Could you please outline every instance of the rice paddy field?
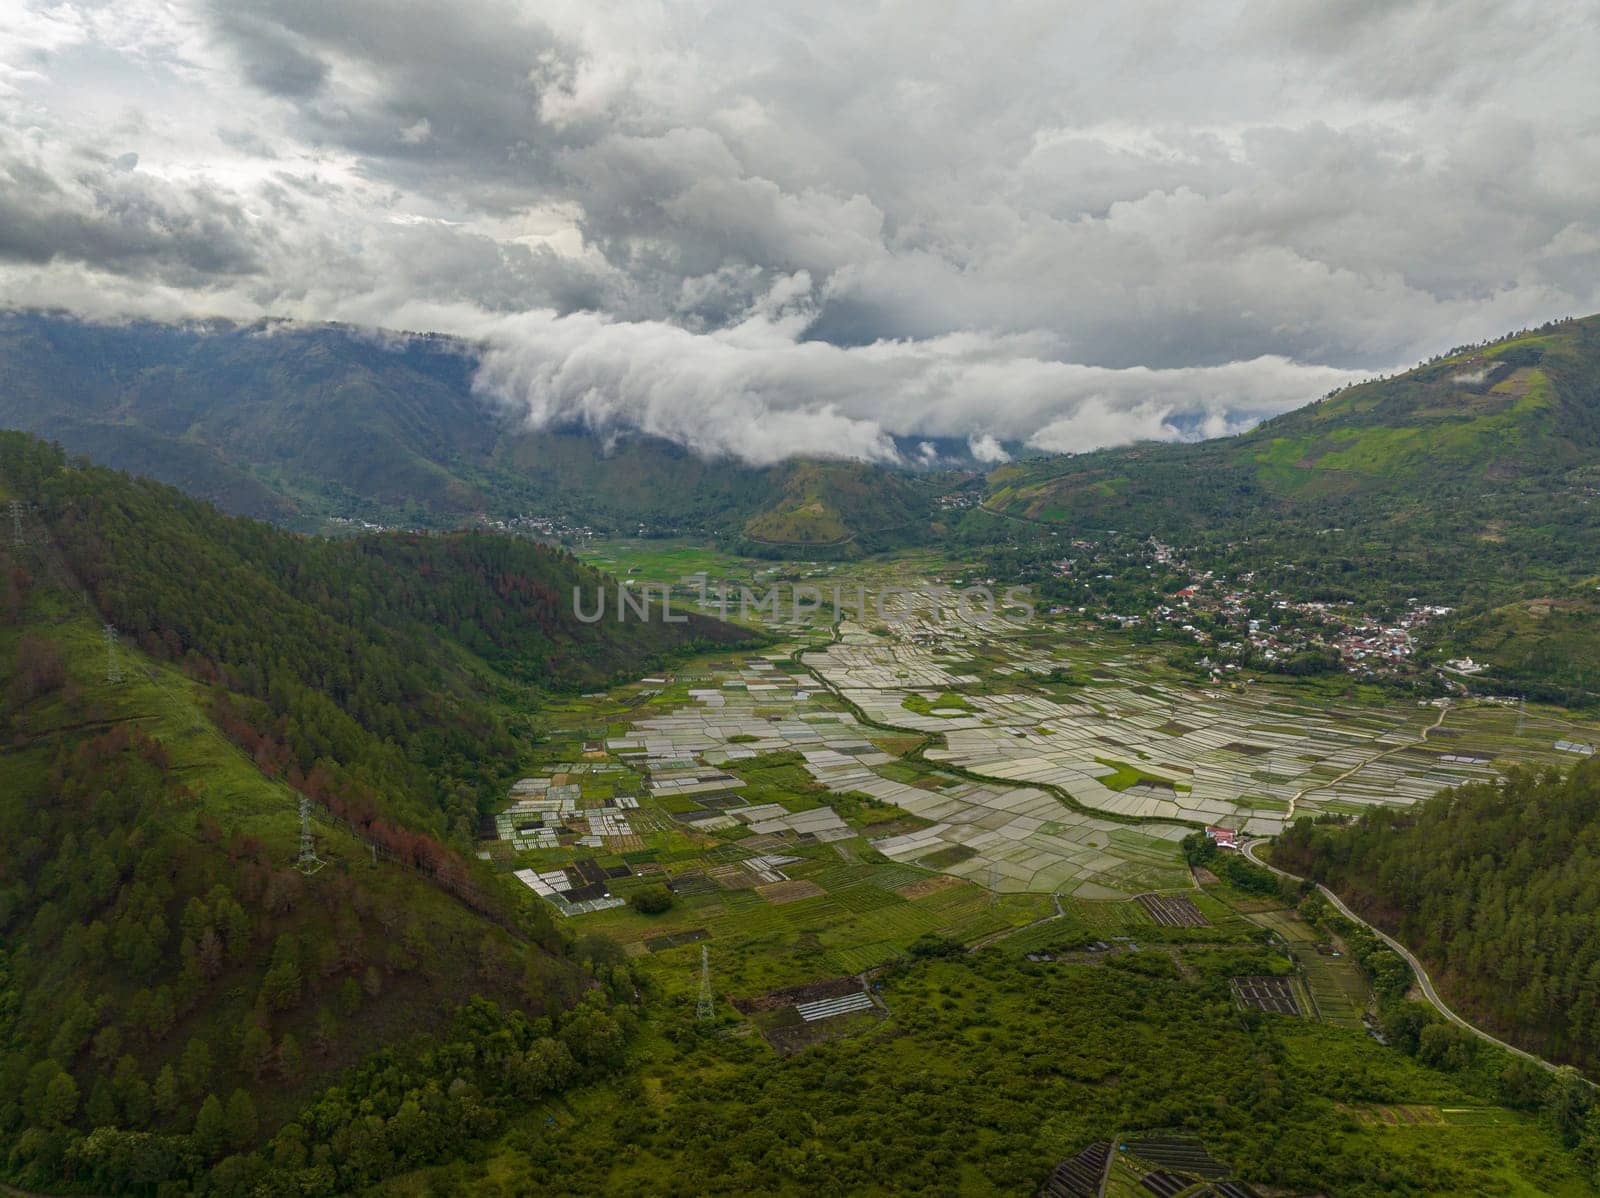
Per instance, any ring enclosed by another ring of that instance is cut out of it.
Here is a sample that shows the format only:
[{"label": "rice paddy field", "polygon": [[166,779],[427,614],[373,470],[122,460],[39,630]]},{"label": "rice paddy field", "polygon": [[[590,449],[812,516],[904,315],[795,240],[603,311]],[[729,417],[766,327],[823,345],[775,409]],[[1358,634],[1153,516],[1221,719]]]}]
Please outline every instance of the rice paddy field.
[{"label": "rice paddy field", "polygon": [[[616,941],[649,997],[629,1080],[573,1091],[514,1129],[488,1158],[418,1181],[420,1195],[488,1179],[506,1191],[662,1193],[664,1177],[701,1192],[824,1193],[841,1176],[876,1192],[1059,1193],[1090,1177],[1101,1194],[1188,1193],[1243,1177],[1285,1193],[1358,1192],[1376,1170],[1411,1193],[1587,1193],[1534,1119],[1496,1105],[1492,1079],[1443,1075],[1370,1038],[1362,1021],[1373,1000],[1358,965],[1276,898],[1247,895],[1185,861],[1180,841],[1209,824],[1269,836],[1295,815],[1405,804],[1515,763],[1561,760],[1556,742],[1600,739],[1559,711],[1484,703],[1437,707],[1361,690],[1199,687],[1127,642],[955,611],[882,622],[819,609],[797,620],[781,606],[758,617],[773,641],[759,652],[711,657],[542,709],[535,717],[545,748],[487,823],[478,850],[557,909],[575,933]],[[705,583],[868,585],[960,577],[960,565],[928,556],[853,563],[766,563],[663,543],[607,543],[587,556],[639,585],[665,583],[691,605]],[[710,990],[709,1019],[696,1011],[703,984]],[[1202,1112],[1175,1129],[1173,1112]]]}]

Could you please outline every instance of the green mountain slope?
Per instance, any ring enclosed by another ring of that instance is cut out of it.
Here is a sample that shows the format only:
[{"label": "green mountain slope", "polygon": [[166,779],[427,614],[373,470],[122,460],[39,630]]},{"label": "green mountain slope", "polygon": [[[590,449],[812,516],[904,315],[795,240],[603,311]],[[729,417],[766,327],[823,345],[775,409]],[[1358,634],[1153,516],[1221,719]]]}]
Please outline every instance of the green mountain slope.
[{"label": "green mountain slope", "polygon": [[1273,848],[1273,860],[1284,868],[1317,878],[1415,950],[1440,984],[1448,1001],[1491,1029],[1540,1054],[1593,1071],[1600,1065],[1600,1008],[1594,986],[1600,974],[1600,886],[1595,869],[1600,848],[1600,763],[1586,762],[1560,777],[1554,770],[1517,773],[1499,785],[1471,785],[1443,793],[1407,812],[1376,811],[1343,828],[1301,819]]},{"label": "green mountain slope", "polygon": [[831,463],[795,462],[786,470],[780,496],[744,521],[744,536],[766,546],[838,547],[858,540],[865,549],[882,547],[927,519],[927,500],[900,477],[860,463]]},{"label": "green mountain slope", "polygon": [[[499,1103],[537,1094],[605,1064],[604,1028],[632,1017],[613,1007],[613,989],[522,888],[481,870],[466,850],[479,817],[532,749],[528,716],[548,690],[590,687],[705,645],[734,643],[744,635],[712,621],[580,624],[569,613],[568,587],[601,585],[602,577],[563,553],[487,535],[376,537],[323,543],[223,515],[164,486],[66,462],[59,451],[16,433],[0,435],[0,504],[19,503],[21,545],[7,533],[0,557],[0,1167],[23,1184],[153,1193],[158,1182],[242,1167],[223,1159],[283,1127],[342,1070],[410,1058],[417,1033],[460,1041],[462,1093],[417,1089],[418,1161],[494,1124]],[[362,1111],[321,1100],[316,1121],[298,1115],[305,1152],[346,1156]],[[300,794],[315,799],[317,872],[298,872]],[[102,620],[121,628],[111,679]],[[526,1051],[558,1065],[519,1074]],[[320,1188],[342,1191],[335,1169]]]},{"label": "green mountain slope", "polygon": [[[926,514],[926,502],[896,474],[851,466],[787,464],[757,469],[729,459],[707,461],[669,442],[638,435],[606,441],[576,430],[533,431],[520,427],[503,407],[473,392],[478,347],[449,337],[383,337],[340,326],[210,324],[180,327],[143,322],[111,327],[33,312],[0,313],[0,424],[56,439],[75,453],[168,482],[229,511],[310,529],[332,516],[422,527],[452,527],[480,513],[499,520],[533,514],[604,529],[707,532],[809,546],[877,532],[890,522],[902,530]],[[790,515],[793,494],[813,487],[817,473],[840,476],[848,491],[821,522]]]},{"label": "green mountain slope", "polygon": [[[1549,549],[1551,524],[1571,528],[1600,480],[1600,317],[1590,317],[1446,357],[1393,379],[1363,384],[1272,420],[1241,436],[1191,444],[1146,444],[1070,457],[1035,459],[999,468],[989,476],[988,511],[1075,529],[1135,528],[1173,539],[1289,535],[1340,528],[1413,556],[1424,538],[1453,547],[1534,545]],[[1559,562],[1582,557],[1581,546],[1556,547]]]},{"label": "green mountain slope", "polygon": [[[1002,518],[1013,541],[1032,542],[1035,567],[1059,553],[1049,535],[1102,535],[1107,529],[1181,545],[1192,563],[1237,577],[1250,572],[1258,591],[1276,588],[1296,597],[1396,606],[1413,597],[1463,610],[1457,623],[1437,630],[1450,655],[1470,655],[1497,666],[1475,684],[1571,702],[1600,696],[1584,657],[1569,652],[1600,637],[1594,609],[1594,565],[1600,553],[1600,317],[1586,317],[1447,356],[1398,377],[1356,386],[1231,438],[1192,444],[1156,444],[1007,465],[991,473],[983,511]],[[1509,603],[1559,599],[1559,618],[1542,622],[1480,617]],[[994,519],[980,512],[964,529],[974,539],[993,535]]]}]

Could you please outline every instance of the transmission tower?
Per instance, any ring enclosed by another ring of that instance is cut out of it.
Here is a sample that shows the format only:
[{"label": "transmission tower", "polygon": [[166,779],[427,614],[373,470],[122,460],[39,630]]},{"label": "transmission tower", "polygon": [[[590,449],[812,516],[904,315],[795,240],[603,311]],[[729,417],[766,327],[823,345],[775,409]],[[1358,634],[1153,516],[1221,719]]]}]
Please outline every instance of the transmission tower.
[{"label": "transmission tower", "polygon": [[22,503],[15,499],[10,502],[10,510],[13,529],[13,544],[18,547],[23,546],[25,542],[22,524]]},{"label": "transmission tower", "polygon": [[107,650],[107,665],[106,682],[113,684],[120,684],[124,679],[116,651],[117,637],[116,631],[112,625],[108,623],[103,626],[103,633]]},{"label": "transmission tower", "polygon": [[1520,737],[1524,733],[1525,717],[1526,713],[1525,706],[1525,696],[1520,696],[1518,703],[1518,716],[1516,730],[1516,735]]},{"label": "transmission tower", "polygon": [[702,945],[702,957],[700,973],[699,991],[696,1012],[697,1018],[701,1021],[711,1021],[714,1017],[714,1003],[710,979],[708,946]]},{"label": "transmission tower", "polygon": [[303,874],[310,875],[324,867],[325,863],[316,856],[311,827],[311,800],[302,795],[299,800],[299,814],[301,827],[299,855],[296,866]]}]

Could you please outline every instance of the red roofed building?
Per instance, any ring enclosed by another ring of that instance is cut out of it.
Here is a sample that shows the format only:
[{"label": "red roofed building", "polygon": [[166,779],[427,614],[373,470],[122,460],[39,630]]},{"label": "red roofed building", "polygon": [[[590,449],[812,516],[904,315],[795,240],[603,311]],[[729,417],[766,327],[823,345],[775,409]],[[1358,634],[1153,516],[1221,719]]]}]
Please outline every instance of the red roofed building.
[{"label": "red roofed building", "polygon": [[1231,849],[1238,849],[1238,834],[1236,830],[1218,826],[1209,826],[1205,829],[1207,837],[1220,848]]}]

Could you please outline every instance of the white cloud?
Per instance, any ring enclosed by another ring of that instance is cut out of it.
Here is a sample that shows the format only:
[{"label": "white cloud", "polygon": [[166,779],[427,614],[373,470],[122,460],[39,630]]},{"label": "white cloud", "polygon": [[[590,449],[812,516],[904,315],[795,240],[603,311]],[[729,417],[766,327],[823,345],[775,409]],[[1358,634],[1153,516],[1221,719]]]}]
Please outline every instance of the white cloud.
[{"label": "white cloud", "polygon": [[1352,373],[1268,358],[1216,367],[1161,370],[1088,367],[1031,356],[1045,345],[971,334],[849,347],[796,339],[805,322],[784,309],[754,315],[737,325],[700,336],[661,321],[621,322],[583,313],[563,316],[547,311],[498,321],[482,330],[489,346],[475,383],[534,427],[580,425],[603,435],[635,428],[713,456],[732,455],[763,464],[794,454],[897,462],[893,436],[966,436],[972,457],[989,464],[1010,460],[999,439],[1021,440],[1050,451],[1075,452],[1147,438],[1176,439],[1225,426],[1231,431],[1355,380]]},{"label": "white cloud", "polygon": [[901,4],[660,5],[651,1],[484,0],[466,8],[425,0],[402,22],[382,0],[249,5],[240,0],[23,1],[0,37],[0,303],[59,303],[95,315],[269,314],[491,335],[496,349],[484,377],[538,417],[651,428],[707,451],[764,459],[795,450],[886,457],[891,436],[1017,441],[1058,450],[1232,430],[1355,376],[1405,365],[1439,348],[1600,306],[1600,29],[1583,7],[1496,0],[1376,4],[1293,0],[1165,7],[1159,23],[1105,0],[1067,7],[957,3],[914,15]]},{"label": "white cloud", "polygon": [[985,433],[968,437],[968,449],[973,458],[981,464],[1001,464],[1011,460],[1011,456],[1000,444],[992,434]]}]

